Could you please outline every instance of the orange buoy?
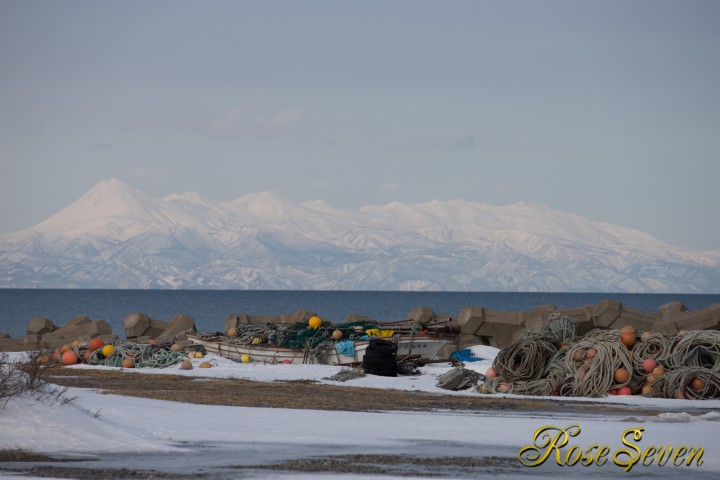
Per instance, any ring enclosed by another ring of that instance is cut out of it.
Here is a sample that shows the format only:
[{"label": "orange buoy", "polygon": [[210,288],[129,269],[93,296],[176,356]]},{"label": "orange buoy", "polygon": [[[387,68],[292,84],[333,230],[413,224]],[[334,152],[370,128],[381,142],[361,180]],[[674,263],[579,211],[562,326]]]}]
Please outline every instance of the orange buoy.
[{"label": "orange buoy", "polygon": [[335,329],[332,334],[332,338],[337,341],[343,338],[343,331],[339,329]]},{"label": "orange buoy", "polygon": [[586,352],[585,353],[586,358],[594,358],[596,357],[598,353],[597,349],[593,348],[588,348]]},{"label": "orange buoy", "polygon": [[89,350],[92,351],[99,349],[97,348],[102,348],[104,345],[104,341],[101,339],[96,337],[96,338],[91,339],[89,343]]},{"label": "orange buoy", "polygon": [[238,333],[237,329],[233,327],[233,328],[228,329],[227,334],[227,336],[234,337],[235,337],[239,334]]},{"label": "orange buoy", "polygon": [[62,354],[62,361],[63,365],[73,365],[78,363],[79,359],[78,355],[73,351],[71,350],[72,351],[67,351]]},{"label": "orange buoy", "polygon": [[704,386],[704,381],[700,378],[696,377],[691,380],[690,385],[690,386],[693,390],[698,391],[702,390]]},{"label": "orange buoy", "polygon": [[211,368],[212,366],[213,365],[209,362],[206,361],[199,364],[199,368]]},{"label": "orange buoy", "polygon": [[642,395],[652,395],[654,392],[654,390],[652,386],[647,384],[642,387]]},{"label": "orange buoy", "polygon": [[665,374],[665,370],[664,367],[660,366],[658,366],[651,372],[657,376],[662,376]]},{"label": "orange buoy", "polygon": [[68,351],[72,350],[72,346],[69,344],[65,344],[63,345],[62,346],[60,350],[62,354]]},{"label": "orange buoy", "polygon": [[630,376],[629,371],[623,368],[618,368],[614,373],[614,379],[616,383],[620,384],[624,383],[628,381]]},{"label": "orange buoy", "polygon": [[193,366],[190,360],[183,360],[180,364],[180,369],[183,370],[189,370],[193,369]]},{"label": "orange buoy", "polygon": [[633,330],[625,330],[624,328],[620,335],[620,342],[628,348],[631,348],[635,344],[636,340],[636,332]]},{"label": "orange buoy", "polygon": [[126,358],[122,360],[121,365],[124,368],[134,368],[135,366],[134,360],[130,358]]},{"label": "orange buoy", "polygon": [[618,395],[632,395],[632,392],[630,388],[626,386],[618,389]]},{"label": "orange buoy", "polygon": [[496,370],[492,367],[491,367],[487,369],[485,375],[486,378],[492,378],[497,377],[497,373]]}]

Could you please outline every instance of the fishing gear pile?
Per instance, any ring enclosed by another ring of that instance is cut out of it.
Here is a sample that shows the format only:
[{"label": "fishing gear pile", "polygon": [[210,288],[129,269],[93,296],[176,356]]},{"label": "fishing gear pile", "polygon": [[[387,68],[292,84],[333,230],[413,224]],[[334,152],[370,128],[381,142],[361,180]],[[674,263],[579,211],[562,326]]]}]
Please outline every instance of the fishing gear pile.
[{"label": "fishing gear pile", "polygon": [[150,341],[146,343],[140,343],[129,341],[120,341],[106,344],[98,337],[88,342],[77,341],[62,346],[51,355],[37,355],[36,362],[46,365],[52,361],[64,365],[72,365],[80,363],[104,366],[130,368],[165,368],[179,363],[189,358],[202,358],[206,354],[204,347],[197,345],[183,346],[171,342],[161,343]]},{"label": "fishing gear pile", "polygon": [[671,337],[660,333],[646,332],[640,334],[632,325],[619,330],[594,330],[578,339],[570,319],[552,313],[545,327],[539,330],[526,330],[510,345],[499,352],[492,366],[485,374],[486,379],[478,388],[478,392],[494,394],[502,393],[538,396],[602,397],[608,395],[642,395],[650,397],[688,399],[720,399],[720,331],[682,331]]}]

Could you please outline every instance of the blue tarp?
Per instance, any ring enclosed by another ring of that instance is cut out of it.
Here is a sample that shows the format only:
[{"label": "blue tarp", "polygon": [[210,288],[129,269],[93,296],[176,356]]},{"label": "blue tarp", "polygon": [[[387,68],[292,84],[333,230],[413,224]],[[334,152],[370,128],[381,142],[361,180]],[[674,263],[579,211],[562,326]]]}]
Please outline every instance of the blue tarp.
[{"label": "blue tarp", "polygon": [[484,359],[480,357],[475,357],[471,350],[467,349],[464,349],[453,352],[450,356],[451,359],[456,359],[462,362],[472,362],[479,361]]}]

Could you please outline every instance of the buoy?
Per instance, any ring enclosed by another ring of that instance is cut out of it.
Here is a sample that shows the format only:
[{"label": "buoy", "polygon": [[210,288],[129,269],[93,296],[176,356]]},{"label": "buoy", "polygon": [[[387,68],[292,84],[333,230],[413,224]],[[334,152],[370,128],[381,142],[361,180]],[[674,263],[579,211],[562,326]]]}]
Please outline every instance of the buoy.
[{"label": "buoy", "polygon": [[492,367],[491,367],[487,369],[485,374],[486,378],[492,378],[497,377],[497,373],[496,370]]},{"label": "buoy", "polygon": [[282,362],[282,364],[292,364],[292,360],[288,359],[284,359]]},{"label": "buoy", "polygon": [[619,394],[619,390],[617,389],[611,389],[609,392],[609,394],[615,396]]},{"label": "buoy", "polygon": [[620,384],[624,383],[628,381],[630,376],[628,370],[627,370],[623,368],[618,368],[614,373],[614,379],[616,383]]},{"label": "buoy", "polygon": [[202,359],[204,356],[202,352],[195,352],[195,358],[198,359]]},{"label": "buoy", "polygon": [[180,364],[180,369],[183,370],[189,370],[193,369],[192,363],[188,360],[183,360]]},{"label": "buoy", "polygon": [[71,347],[74,349],[80,346],[80,340],[76,340],[71,343]]},{"label": "buoy", "polygon": [[641,336],[641,341],[643,342],[647,342],[650,338],[652,334],[651,332],[647,331],[645,332],[643,332]]},{"label": "buoy", "polygon": [[227,336],[234,337],[235,337],[239,334],[238,333],[237,329],[233,327],[233,328],[228,329],[227,334]]},{"label": "buoy", "polygon": [[618,395],[632,395],[632,392],[630,388],[626,386],[619,389],[618,390]]},{"label": "buoy", "polygon": [[652,358],[647,358],[643,363],[643,369],[644,369],[646,373],[652,373],[655,369],[658,366],[656,361]]},{"label": "buoy", "polygon": [[332,334],[332,338],[336,341],[337,341],[343,338],[343,331],[339,329],[335,329]]},{"label": "buoy", "polygon": [[147,342],[148,344],[153,345],[158,345],[158,341],[154,339],[149,339]]},{"label": "buoy", "polygon": [[102,349],[102,353],[104,357],[108,357],[115,349],[115,347],[114,345],[106,344]]},{"label": "buoy", "polygon": [[690,385],[690,386],[693,390],[698,391],[702,390],[704,386],[704,381],[700,378],[696,377],[691,380]]},{"label": "buoy", "polygon": [[47,365],[50,361],[50,357],[47,355],[39,355],[35,360],[37,365]]},{"label": "buoy", "polygon": [[242,363],[250,363],[250,355],[248,354],[244,354],[242,355],[241,355],[240,359]]},{"label": "buoy", "polygon": [[199,368],[211,368],[212,366],[213,365],[209,362],[206,361],[199,364]]},{"label": "buoy", "polygon": [[60,350],[62,354],[68,351],[72,350],[72,346],[69,344],[65,344],[63,345],[62,346]]},{"label": "buoy", "polygon": [[500,384],[499,382],[497,389],[498,391],[503,393],[506,392],[511,389],[512,385],[510,382],[501,382]]},{"label": "buoy", "polygon": [[646,395],[649,396],[653,395],[654,391],[653,387],[651,385],[647,385],[647,384],[642,387],[642,395]]},{"label": "buoy", "polygon": [[313,316],[309,319],[308,324],[309,328],[314,329],[316,329],[320,327],[322,323],[322,320],[317,316]]},{"label": "buoy", "polygon": [[60,354],[62,353],[60,349],[57,349],[53,352],[52,357],[52,358],[54,362],[58,362],[59,360]]},{"label": "buoy", "polygon": [[665,374],[665,370],[663,366],[658,366],[651,372],[657,376],[662,376]]},{"label": "buoy", "polygon": [[626,327],[621,331],[620,338],[620,342],[628,348],[630,348],[635,344],[636,340],[636,331],[633,329],[631,330]]},{"label": "buoy", "polygon": [[251,344],[254,345],[258,345],[262,343],[262,339],[259,337],[253,337]]},{"label": "buoy", "polygon": [[124,368],[134,368],[135,366],[134,361],[130,358],[126,358],[122,360],[121,365]]},{"label": "buoy", "polygon": [[83,356],[86,362],[89,362],[92,356],[93,351],[89,350],[87,350]]},{"label": "buoy", "polygon": [[169,348],[173,351],[179,351],[183,349],[182,345],[175,343]]},{"label": "buoy", "polygon": [[96,337],[96,338],[91,339],[89,343],[89,349],[90,351],[94,351],[104,346],[104,341],[101,339]]},{"label": "buoy", "polygon": [[597,349],[593,348],[588,348],[585,354],[586,358],[594,358],[596,357],[598,352]]},{"label": "buoy", "polygon": [[62,354],[62,361],[63,365],[73,365],[78,363],[79,359],[78,355],[73,351],[67,351]]}]

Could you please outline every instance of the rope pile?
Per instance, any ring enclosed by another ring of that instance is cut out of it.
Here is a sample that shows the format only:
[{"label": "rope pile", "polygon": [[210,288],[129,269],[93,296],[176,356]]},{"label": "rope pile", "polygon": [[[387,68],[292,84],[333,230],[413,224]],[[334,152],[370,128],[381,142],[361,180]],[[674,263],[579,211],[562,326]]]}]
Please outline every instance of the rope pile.
[{"label": "rope pile", "polygon": [[180,362],[186,358],[186,353],[181,350],[172,350],[169,344],[165,345],[161,345],[145,343],[138,343],[127,341],[120,341],[113,344],[114,348],[110,354],[106,356],[103,353],[103,349],[99,348],[93,351],[86,357],[86,353],[90,350],[86,343],[73,348],[79,357],[85,359],[88,364],[115,367],[119,367],[123,366],[123,360],[128,359],[132,360],[134,368],[166,368]]},{"label": "rope pile", "polygon": [[522,395],[544,396],[557,395],[579,397],[601,397],[611,394],[634,394],[666,398],[709,399],[720,398],[720,331],[703,331],[681,332],[673,337],[657,333],[646,332],[641,335],[631,326],[618,330],[593,330],[581,338],[576,338],[575,331],[570,319],[551,314],[545,327],[538,330],[526,330],[510,345],[499,352],[483,383],[477,388],[480,393],[508,393]]},{"label": "rope pile", "polygon": [[438,376],[436,385],[437,387],[449,390],[460,390],[469,388],[477,385],[477,382],[485,376],[475,371],[464,368],[462,364],[455,366],[447,372]]}]

